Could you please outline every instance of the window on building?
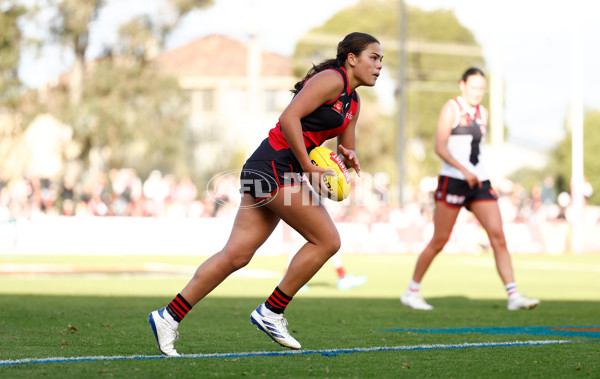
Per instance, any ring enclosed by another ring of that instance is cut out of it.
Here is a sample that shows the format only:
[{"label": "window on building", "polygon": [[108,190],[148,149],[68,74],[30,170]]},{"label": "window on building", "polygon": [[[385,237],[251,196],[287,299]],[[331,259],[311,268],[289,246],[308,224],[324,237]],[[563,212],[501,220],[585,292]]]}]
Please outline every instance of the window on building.
[{"label": "window on building", "polygon": [[192,92],[192,107],[194,111],[207,112],[215,112],[215,91],[212,89],[199,89]]},{"label": "window on building", "polygon": [[279,110],[277,104],[277,91],[275,90],[268,89],[264,91],[265,107],[265,111],[268,112],[276,112]]}]

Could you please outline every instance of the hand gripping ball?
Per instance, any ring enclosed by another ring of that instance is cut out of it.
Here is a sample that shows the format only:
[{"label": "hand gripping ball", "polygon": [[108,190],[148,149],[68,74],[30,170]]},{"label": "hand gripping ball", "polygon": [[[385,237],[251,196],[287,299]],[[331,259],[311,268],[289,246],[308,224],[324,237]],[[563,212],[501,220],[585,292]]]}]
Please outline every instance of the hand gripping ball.
[{"label": "hand gripping ball", "polygon": [[323,180],[332,193],[327,195],[331,200],[338,201],[344,200],[349,194],[351,186],[349,173],[345,165],[339,156],[332,151],[322,146],[317,146],[309,154],[312,164],[313,164],[319,167],[331,169],[336,174],[333,176],[323,176]]}]

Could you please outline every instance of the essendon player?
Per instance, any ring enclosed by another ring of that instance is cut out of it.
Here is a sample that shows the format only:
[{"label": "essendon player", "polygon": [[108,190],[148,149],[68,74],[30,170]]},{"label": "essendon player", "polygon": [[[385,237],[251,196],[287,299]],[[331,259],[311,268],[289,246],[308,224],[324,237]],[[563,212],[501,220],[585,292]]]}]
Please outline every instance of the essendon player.
[{"label": "essendon player", "polygon": [[[339,233],[326,209],[307,185],[298,185],[300,174],[305,173],[314,188],[323,184],[322,177],[330,171],[312,164],[308,156],[310,149],[333,137],[338,139],[338,151],[347,166],[359,171],[359,163],[355,151],[355,131],[359,110],[359,97],[355,91],[359,86],[374,86],[382,68],[383,53],[378,40],[368,34],[355,32],[348,35],[338,44],[336,57],[322,62],[310,70],[304,79],[297,83],[293,89],[294,97],[282,114],[277,125],[246,163],[241,174],[242,188],[242,200],[230,236],[223,249],[200,265],[192,278],[176,297],[165,307],[150,313],[149,318],[160,352],[169,356],[179,355],[173,345],[178,336],[177,326],[194,305],[200,301],[232,273],[246,265],[282,219],[307,240],[291,261],[283,278],[270,296],[251,313],[251,322],[282,346],[298,350],[301,344],[289,334],[283,313],[292,298],[338,250],[341,244]],[[199,242],[212,236],[202,236],[199,230]]]}]

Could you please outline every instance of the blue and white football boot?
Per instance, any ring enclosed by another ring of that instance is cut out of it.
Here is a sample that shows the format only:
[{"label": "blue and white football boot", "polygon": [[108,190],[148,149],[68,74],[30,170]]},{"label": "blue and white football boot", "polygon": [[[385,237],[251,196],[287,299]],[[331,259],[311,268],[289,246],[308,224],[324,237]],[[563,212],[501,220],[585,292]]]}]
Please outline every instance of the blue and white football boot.
[{"label": "blue and white football boot", "polygon": [[175,328],[164,318],[163,313],[166,312],[165,307],[152,312],[149,315],[148,321],[151,326],[160,351],[163,354],[170,357],[175,357],[180,356],[174,347],[174,342],[178,339],[179,335],[178,330]]},{"label": "blue and white football boot", "polygon": [[282,346],[294,349],[301,349],[300,343],[290,335],[287,329],[287,320],[281,315],[274,315],[265,316],[265,311],[264,304],[261,304],[252,312],[250,316],[252,324],[256,325],[258,329],[264,332],[276,342]]}]

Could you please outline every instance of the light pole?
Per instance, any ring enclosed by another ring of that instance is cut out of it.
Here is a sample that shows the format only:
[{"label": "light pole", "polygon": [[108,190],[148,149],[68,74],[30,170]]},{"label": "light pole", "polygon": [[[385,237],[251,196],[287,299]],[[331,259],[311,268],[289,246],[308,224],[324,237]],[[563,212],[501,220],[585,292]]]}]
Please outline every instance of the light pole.
[{"label": "light pole", "polygon": [[396,92],[398,107],[396,147],[396,157],[398,178],[397,182],[398,188],[398,196],[399,206],[403,207],[405,203],[404,194],[404,190],[406,174],[405,151],[406,143],[405,139],[406,115],[406,99],[407,95],[406,86],[406,18],[406,8],[403,0],[399,0],[398,40],[399,44],[398,49],[398,65],[397,72],[398,78]]}]

